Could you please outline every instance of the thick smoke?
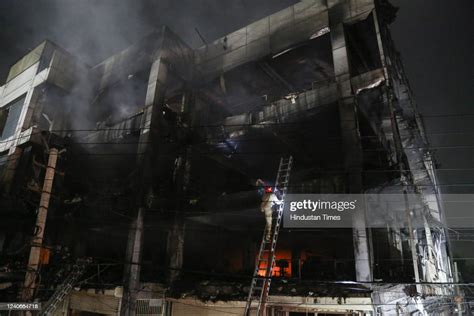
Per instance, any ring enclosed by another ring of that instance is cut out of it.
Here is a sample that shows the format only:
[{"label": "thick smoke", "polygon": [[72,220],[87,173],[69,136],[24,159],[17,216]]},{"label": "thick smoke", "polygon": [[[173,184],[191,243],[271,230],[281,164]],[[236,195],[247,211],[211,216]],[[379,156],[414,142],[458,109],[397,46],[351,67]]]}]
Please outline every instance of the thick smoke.
[{"label": "thick smoke", "polygon": [[33,1],[19,0],[1,0],[0,5],[0,39],[2,46],[0,53],[0,77],[3,81],[10,65],[44,39],[50,39],[87,63],[93,65],[113,54],[118,52],[137,41],[154,28],[163,25],[167,25],[192,46],[199,46],[203,43],[193,28],[197,27],[208,42],[249,23],[297,2],[297,0],[228,0],[224,1],[214,0],[93,0],[37,0]]},{"label": "thick smoke", "polygon": [[[257,19],[277,11],[297,2],[297,0],[265,0],[257,2],[250,0],[234,0],[228,1],[206,0],[80,0],[37,0],[33,1],[1,0],[0,8],[0,34],[3,44],[0,53],[0,78],[6,78],[8,67],[29,50],[45,39],[51,40],[90,66],[94,66],[110,56],[117,53],[138,41],[154,29],[166,24],[189,45],[195,47],[204,44],[194,29],[197,28],[207,42],[241,27]],[[72,129],[89,129],[132,114],[134,106],[141,105],[137,100],[133,79],[129,85],[106,97],[115,107],[111,116],[97,119],[97,115],[91,115],[91,110],[106,109],[103,104],[96,104],[97,92],[97,83],[84,76],[79,76],[70,94],[61,99],[62,107],[70,113]],[[96,124],[95,119],[103,121]]]}]

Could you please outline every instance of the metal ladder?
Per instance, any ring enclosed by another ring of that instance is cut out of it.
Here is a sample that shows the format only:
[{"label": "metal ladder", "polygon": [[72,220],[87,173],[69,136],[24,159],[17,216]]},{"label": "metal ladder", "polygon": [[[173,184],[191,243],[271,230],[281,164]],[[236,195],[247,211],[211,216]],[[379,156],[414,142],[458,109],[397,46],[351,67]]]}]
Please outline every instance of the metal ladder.
[{"label": "metal ladder", "polygon": [[79,279],[84,273],[88,264],[92,261],[89,259],[80,259],[74,265],[72,270],[61,285],[57,287],[56,291],[54,293],[48,301],[44,305],[39,315],[43,316],[52,315],[59,305],[64,299],[72,290],[74,286],[78,281]]},{"label": "metal ladder", "polygon": [[[249,316],[251,308],[252,301],[258,299],[257,316],[265,315],[266,302],[269,294],[272,274],[275,263],[275,251],[284,208],[284,202],[278,206],[278,208],[273,216],[271,238],[270,240],[266,239],[266,228],[265,228],[259,251],[246,305],[244,316]],[[288,158],[281,158],[275,184],[275,188],[279,189],[282,194],[281,198],[283,202],[286,193],[293,161],[292,155]],[[264,270],[264,276],[259,274]]]}]

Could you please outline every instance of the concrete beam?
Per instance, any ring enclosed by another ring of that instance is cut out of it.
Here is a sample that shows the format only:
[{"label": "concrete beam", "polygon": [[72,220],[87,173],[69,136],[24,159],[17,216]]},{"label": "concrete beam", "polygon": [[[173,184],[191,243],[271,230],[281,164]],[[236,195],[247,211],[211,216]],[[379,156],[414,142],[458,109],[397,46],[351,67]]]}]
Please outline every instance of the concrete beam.
[{"label": "concrete beam", "polygon": [[314,90],[311,90],[298,94],[293,104],[292,100],[284,99],[279,100],[269,105],[264,107],[262,111],[255,113],[246,113],[228,117],[219,124],[216,124],[215,132],[209,135],[210,141],[218,140],[222,140],[222,128],[224,131],[225,138],[235,138],[246,134],[252,129],[259,129],[267,127],[272,127],[272,124],[277,123],[293,122],[303,118],[307,118],[310,111],[315,111],[320,107],[334,103],[338,101],[337,92],[337,86],[334,82]]},{"label": "concrete beam", "polygon": [[212,43],[199,48],[195,50],[195,60],[198,71],[206,77],[211,77],[215,75],[229,70],[250,61],[255,60],[270,54],[275,54],[303,41],[309,40],[311,36],[328,25],[326,1],[321,0],[313,1],[300,2],[296,4],[250,24],[243,28],[229,34],[216,40]]},{"label": "concrete beam", "polygon": [[341,7],[339,22],[350,23],[363,19],[374,9],[374,0],[309,0],[303,1],[250,24],[234,32],[228,34],[214,41],[195,50],[195,61],[198,72],[207,78],[217,76],[238,66],[265,56],[279,53],[287,49],[313,38],[320,31],[329,27],[328,8]]},{"label": "concrete beam", "polygon": [[[221,141],[225,138],[236,138],[245,135],[252,129],[254,130],[272,126],[275,123],[296,122],[311,115],[311,112],[315,112],[318,108],[336,103],[339,99],[338,94],[338,90],[339,84],[328,82],[327,85],[319,86],[315,89],[306,91],[297,95],[294,103],[290,100],[284,98],[264,107],[263,110],[256,113],[245,113],[227,117],[220,123],[215,124],[215,128],[209,135],[210,142]],[[352,78],[348,81],[349,75],[345,76],[346,91],[350,92],[352,88],[361,89],[374,86],[384,81],[383,70],[379,69]]]}]

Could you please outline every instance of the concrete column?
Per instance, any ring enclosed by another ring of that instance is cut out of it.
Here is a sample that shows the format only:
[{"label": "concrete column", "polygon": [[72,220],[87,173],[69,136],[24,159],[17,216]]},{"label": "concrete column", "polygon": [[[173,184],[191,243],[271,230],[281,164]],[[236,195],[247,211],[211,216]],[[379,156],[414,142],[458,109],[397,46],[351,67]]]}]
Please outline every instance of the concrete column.
[{"label": "concrete column", "polygon": [[[335,75],[338,84],[339,102],[339,113],[341,124],[341,135],[345,154],[345,168],[349,176],[348,180],[349,190],[350,193],[363,193],[362,172],[362,167],[363,159],[357,117],[357,110],[350,80],[348,53],[346,44],[346,40],[344,32],[343,19],[346,4],[340,4],[329,9],[329,18],[331,33],[331,41]],[[365,215],[365,211],[363,208],[353,216],[353,234],[354,252],[356,276],[357,281],[372,281],[372,277],[371,260],[369,246],[369,237],[367,233]]]},{"label": "concrete column", "polygon": [[145,121],[142,123],[137,152],[137,190],[136,194],[137,206],[136,218],[130,226],[126,257],[126,263],[124,273],[124,292],[121,311],[121,315],[126,316],[135,315],[136,305],[136,301],[140,283],[140,272],[142,252],[144,237],[143,221],[145,216],[146,202],[146,193],[150,192],[153,181],[153,172],[157,155],[157,141],[159,137],[159,132],[160,120],[162,116],[161,106],[165,96],[165,92],[167,75],[167,68],[163,59],[163,55],[160,51],[157,58],[151,66],[145,102],[146,109],[144,115]]},{"label": "concrete column", "polygon": [[178,213],[175,218],[171,228],[168,234],[167,246],[168,264],[169,269],[168,278],[168,283],[171,284],[178,279],[181,274],[181,270],[183,266],[184,249],[185,227],[184,218]]},{"label": "concrete column", "polygon": [[190,161],[190,150],[185,148],[182,154],[177,157],[175,168],[174,177],[176,208],[172,226],[168,234],[167,247],[168,265],[169,269],[168,278],[168,283],[171,284],[179,278],[183,266],[185,231],[185,220],[183,214],[186,204],[187,206],[186,200],[190,177],[191,168]]},{"label": "concrete column", "polygon": [[[422,294],[422,287],[420,283],[419,269],[417,247],[418,241],[418,237],[412,224],[412,220],[413,212],[409,205],[408,195],[406,187],[405,187],[403,191],[406,210],[406,214],[408,226],[408,231],[409,241],[408,243],[410,247],[413,265],[415,281],[417,283],[416,286],[417,293]],[[408,184],[404,183],[405,186]]]},{"label": "concrete column", "polygon": [[426,238],[426,249],[428,253],[428,258],[424,258],[425,260],[426,274],[425,281],[430,282],[440,282],[437,273],[438,268],[436,264],[437,260],[433,255],[435,249],[433,239],[433,237],[431,233],[431,229],[428,223],[426,216],[423,213],[423,218],[425,234]]},{"label": "concrete column", "polygon": [[121,316],[135,315],[137,297],[139,289],[142,251],[143,241],[143,231],[144,209],[139,207],[136,218],[131,225],[128,239],[126,256],[127,260],[125,268],[126,272],[125,271],[124,294],[122,300]]},{"label": "concrete column", "polygon": [[[165,96],[167,76],[168,70],[161,54],[160,54],[151,67],[145,101],[145,106],[147,106],[144,115],[144,120],[141,127],[138,149],[138,156],[137,163],[139,167],[144,164],[143,169],[150,168],[152,163],[150,161],[156,153],[157,148],[150,143],[157,140],[160,137],[159,132],[160,120],[162,117],[162,111],[160,108],[164,100]],[[149,185],[151,181],[151,176],[149,172],[142,172],[145,177],[146,178],[142,179],[146,181],[145,185]]]}]

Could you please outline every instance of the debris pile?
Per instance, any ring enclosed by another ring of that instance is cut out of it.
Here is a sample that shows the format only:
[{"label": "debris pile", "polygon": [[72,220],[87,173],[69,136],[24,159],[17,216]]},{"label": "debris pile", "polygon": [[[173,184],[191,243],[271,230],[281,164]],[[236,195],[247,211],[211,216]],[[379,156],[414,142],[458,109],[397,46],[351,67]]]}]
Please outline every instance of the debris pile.
[{"label": "debris pile", "polygon": [[[185,298],[190,297],[197,298],[203,301],[210,301],[214,302],[219,301],[246,300],[249,290],[248,282],[243,282],[216,280],[191,281],[187,279],[178,281],[167,291],[167,296],[175,298]],[[275,279],[272,284],[270,295],[312,297],[325,297],[338,298],[341,305],[347,297],[363,296],[363,297],[370,296],[371,291],[363,286],[353,285],[331,284],[310,281],[302,282],[297,280],[279,279]]]}]

